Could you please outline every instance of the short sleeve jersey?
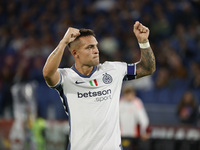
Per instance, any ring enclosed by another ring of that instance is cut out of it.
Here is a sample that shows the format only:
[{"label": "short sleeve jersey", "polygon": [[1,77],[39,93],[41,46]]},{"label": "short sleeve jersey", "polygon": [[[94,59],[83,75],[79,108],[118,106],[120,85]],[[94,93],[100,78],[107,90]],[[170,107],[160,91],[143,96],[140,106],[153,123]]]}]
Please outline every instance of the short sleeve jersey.
[{"label": "short sleeve jersey", "polygon": [[86,76],[78,72],[74,66],[70,68],[58,69],[60,76],[60,81],[55,87],[59,93],[62,102],[65,110],[69,117],[70,132],[68,150],[121,150],[121,138],[119,122],[119,102],[122,83],[124,77],[127,79],[134,79],[136,74],[136,64],[129,64],[122,62],[107,62],[94,67],[90,75]]}]

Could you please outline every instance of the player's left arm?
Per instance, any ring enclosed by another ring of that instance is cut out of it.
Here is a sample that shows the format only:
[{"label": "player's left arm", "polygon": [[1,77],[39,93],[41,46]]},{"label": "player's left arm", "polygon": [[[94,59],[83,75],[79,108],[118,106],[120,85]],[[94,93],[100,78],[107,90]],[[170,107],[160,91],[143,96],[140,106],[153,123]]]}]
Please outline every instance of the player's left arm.
[{"label": "player's left arm", "polygon": [[136,63],[136,78],[138,78],[149,75],[153,74],[156,68],[155,65],[155,57],[153,52],[151,48],[148,40],[149,34],[149,29],[141,24],[140,22],[136,21],[136,22],[133,27],[133,31],[137,39],[140,46],[141,52],[141,57],[140,61]]}]

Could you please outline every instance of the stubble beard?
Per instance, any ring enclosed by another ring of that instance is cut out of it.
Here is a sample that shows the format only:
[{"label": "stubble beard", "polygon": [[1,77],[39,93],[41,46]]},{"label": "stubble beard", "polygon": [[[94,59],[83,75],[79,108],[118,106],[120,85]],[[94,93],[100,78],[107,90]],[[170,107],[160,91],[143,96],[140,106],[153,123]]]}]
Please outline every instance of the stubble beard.
[{"label": "stubble beard", "polygon": [[100,59],[96,60],[93,62],[93,66],[97,66],[99,64],[99,60]]}]

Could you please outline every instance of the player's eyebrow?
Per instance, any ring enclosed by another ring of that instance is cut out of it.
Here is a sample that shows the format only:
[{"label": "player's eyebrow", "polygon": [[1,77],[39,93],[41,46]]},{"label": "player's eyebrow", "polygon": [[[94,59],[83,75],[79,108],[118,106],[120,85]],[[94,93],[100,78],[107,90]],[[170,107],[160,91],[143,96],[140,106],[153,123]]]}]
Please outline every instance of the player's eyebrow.
[{"label": "player's eyebrow", "polygon": [[98,46],[98,43],[94,44],[90,44],[85,47],[87,48],[97,46]]}]

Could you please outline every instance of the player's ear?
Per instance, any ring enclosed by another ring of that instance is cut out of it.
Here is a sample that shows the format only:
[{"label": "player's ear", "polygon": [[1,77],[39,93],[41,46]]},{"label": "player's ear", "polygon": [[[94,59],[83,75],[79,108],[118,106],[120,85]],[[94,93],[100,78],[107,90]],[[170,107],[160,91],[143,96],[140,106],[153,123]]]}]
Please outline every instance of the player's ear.
[{"label": "player's ear", "polygon": [[72,55],[75,57],[77,57],[77,51],[75,49],[71,51]]}]

